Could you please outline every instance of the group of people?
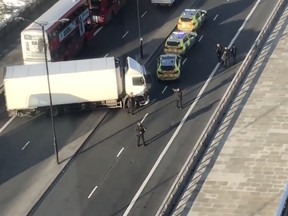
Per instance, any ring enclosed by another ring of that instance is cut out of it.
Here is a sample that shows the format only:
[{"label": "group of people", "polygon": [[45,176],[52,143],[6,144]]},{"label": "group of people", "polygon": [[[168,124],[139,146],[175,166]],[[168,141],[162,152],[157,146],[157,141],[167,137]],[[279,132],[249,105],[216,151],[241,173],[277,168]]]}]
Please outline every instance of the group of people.
[{"label": "group of people", "polygon": [[[218,43],[216,47],[216,52],[218,60],[218,62],[223,63],[224,67],[228,67],[231,63],[234,64],[236,63],[237,47],[233,44],[230,49],[228,47],[224,47],[220,44]],[[137,138],[137,146],[140,146],[141,139],[145,147],[147,144],[144,135],[147,129],[143,126],[143,123],[139,121],[140,122],[137,122],[136,130]],[[176,101],[176,108],[181,110],[183,108],[182,99],[182,92],[180,88],[175,88],[177,89],[173,89]],[[134,108],[136,103],[134,98],[133,93],[128,94],[127,113],[131,113],[133,115]]]},{"label": "group of people", "polygon": [[216,52],[218,60],[218,62],[222,63],[224,66],[225,67],[229,67],[231,63],[234,64],[236,63],[237,47],[233,44],[230,49],[227,47],[223,47],[219,42],[216,46]]}]

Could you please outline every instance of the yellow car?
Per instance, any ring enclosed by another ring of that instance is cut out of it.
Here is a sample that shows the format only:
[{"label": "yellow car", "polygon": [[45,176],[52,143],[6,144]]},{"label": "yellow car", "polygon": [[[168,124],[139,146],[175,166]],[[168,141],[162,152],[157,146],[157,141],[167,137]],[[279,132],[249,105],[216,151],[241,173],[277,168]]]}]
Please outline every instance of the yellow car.
[{"label": "yellow car", "polygon": [[167,55],[167,53],[174,54],[185,55],[189,50],[196,42],[197,38],[197,34],[194,32],[180,32],[174,31],[176,32],[172,32],[170,36],[167,39],[164,46],[164,51]]},{"label": "yellow car", "polygon": [[158,80],[175,80],[180,79],[181,65],[181,58],[179,55],[173,54],[162,54],[157,60],[157,74]]},{"label": "yellow car", "polygon": [[178,30],[184,31],[188,32],[195,31],[202,25],[206,19],[207,15],[207,11],[206,10],[194,9],[185,9],[182,13],[178,20],[178,22],[177,26]]}]

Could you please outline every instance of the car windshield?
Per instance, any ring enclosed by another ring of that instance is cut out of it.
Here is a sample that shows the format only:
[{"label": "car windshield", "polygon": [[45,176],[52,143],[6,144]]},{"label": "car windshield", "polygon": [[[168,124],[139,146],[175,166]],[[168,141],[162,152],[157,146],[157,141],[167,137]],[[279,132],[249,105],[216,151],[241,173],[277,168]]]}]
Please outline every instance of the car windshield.
[{"label": "car windshield", "polygon": [[179,44],[179,42],[177,41],[167,41],[167,45],[170,46],[178,46]]},{"label": "car windshield", "polygon": [[163,66],[162,64],[161,69],[165,71],[165,70],[169,71],[170,70],[174,70],[175,66],[173,65],[169,66],[165,65],[167,66]]},{"label": "car windshield", "polygon": [[191,19],[186,17],[182,17],[179,19],[183,22],[190,22],[191,20]]},{"label": "car windshield", "polygon": [[133,86],[141,86],[145,84],[143,77],[133,77],[132,80]]}]

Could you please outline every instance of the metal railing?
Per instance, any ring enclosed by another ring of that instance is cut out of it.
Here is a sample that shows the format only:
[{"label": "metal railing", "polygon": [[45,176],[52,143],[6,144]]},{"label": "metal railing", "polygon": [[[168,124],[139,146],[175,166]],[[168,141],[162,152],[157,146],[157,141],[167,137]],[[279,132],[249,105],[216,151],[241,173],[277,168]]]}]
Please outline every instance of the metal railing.
[{"label": "metal railing", "polygon": [[246,76],[249,70],[255,59],[273,25],[277,19],[281,10],[287,2],[287,0],[279,0],[273,11],[269,17],[261,31],[252,46],[247,55],[228,88],[224,94],[216,109],[213,113],[206,126],[202,132],[198,140],[191,153],[185,162],[184,165],[177,176],[172,186],[168,192],[156,214],[157,215],[166,215],[172,212],[173,208],[173,204],[177,202],[179,197],[182,193],[184,188],[189,180],[189,178],[193,172],[197,167],[209,143],[211,137],[215,132],[219,125],[223,116],[232,102],[235,94],[236,94],[239,86],[243,80]]},{"label": "metal railing", "polygon": [[35,0],[28,2],[26,5],[20,8],[14,13],[6,20],[4,22],[0,23],[0,40],[10,33],[12,29],[19,25],[19,22],[15,21],[15,17],[21,16],[22,17],[29,17],[29,16],[34,9],[37,9],[35,8],[46,0]]}]

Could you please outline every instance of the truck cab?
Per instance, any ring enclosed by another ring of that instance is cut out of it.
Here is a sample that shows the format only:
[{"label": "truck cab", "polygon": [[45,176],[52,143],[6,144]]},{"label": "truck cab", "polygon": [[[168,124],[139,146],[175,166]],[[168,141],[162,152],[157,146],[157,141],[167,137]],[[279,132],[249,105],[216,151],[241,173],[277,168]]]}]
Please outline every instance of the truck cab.
[{"label": "truck cab", "polygon": [[127,57],[127,61],[125,67],[125,85],[126,93],[128,94],[132,93],[135,97],[136,101],[138,101],[140,106],[145,105],[149,103],[149,93],[151,86],[151,74],[147,73],[147,72],[144,66],[140,64],[135,60],[130,57]]}]

